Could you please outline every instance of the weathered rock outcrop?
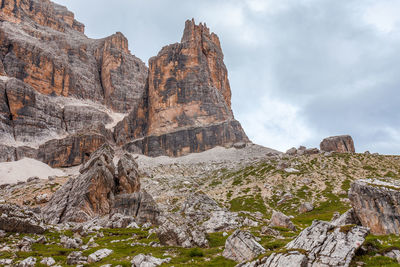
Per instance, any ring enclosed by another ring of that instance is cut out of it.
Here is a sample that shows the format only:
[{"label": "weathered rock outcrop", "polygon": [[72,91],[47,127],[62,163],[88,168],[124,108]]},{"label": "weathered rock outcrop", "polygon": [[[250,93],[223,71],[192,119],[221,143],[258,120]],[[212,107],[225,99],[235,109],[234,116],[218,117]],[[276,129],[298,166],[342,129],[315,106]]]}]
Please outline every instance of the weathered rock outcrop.
[{"label": "weathered rock outcrop", "polygon": [[231,92],[227,75],[227,71],[223,61],[223,55],[218,37],[203,24],[197,25],[193,21],[187,20],[181,42],[164,47],[157,56],[149,59],[149,78],[143,103],[139,106],[123,121],[116,128],[115,134],[118,145],[128,143],[124,147],[130,151],[139,152],[153,156],[165,155],[178,156],[189,153],[203,151],[216,146],[232,145],[238,142],[248,142],[248,138],[238,122],[234,120],[230,102]]},{"label": "weathered rock outcrop", "polygon": [[129,215],[135,217],[139,223],[151,222],[156,223],[159,212],[153,199],[150,195],[143,191],[139,191],[140,187],[140,183],[138,175],[137,165],[133,158],[129,155],[124,155],[118,164],[120,173],[116,174],[115,167],[113,162],[114,154],[114,150],[107,144],[105,144],[94,152],[80,170],[81,175],[74,179],[71,179],[55,193],[50,201],[43,209],[43,213],[47,222],[55,224],[66,222],[84,222],[88,221],[94,217],[110,215],[118,213],[124,215]]},{"label": "weathered rock outcrop", "polygon": [[158,210],[157,205],[151,195],[144,191],[140,191],[129,194],[123,194],[117,195],[116,194],[112,211],[126,215],[134,216],[139,224],[143,224],[147,222],[154,224],[158,224],[158,216],[160,215],[160,211]]},{"label": "weathered rock outcrop", "polygon": [[162,244],[170,246],[181,246],[186,248],[193,247],[208,247],[209,243],[205,233],[205,230],[195,222],[179,214],[168,214],[159,218],[159,222],[160,226],[157,228],[156,232],[159,239]]},{"label": "weathered rock outcrop", "polygon": [[53,167],[64,167],[75,166],[79,165],[89,159],[90,155],[105,143],[106,141],[105,137],[102,135],[94,133],[86,133],[84,134],[78,134],[72,135],[62,139],[51,140],[45,143],[38,148],[38,153],[37,158],[43,162]]},{"label": "weathered rock outcrop", "polygon": [[205,194],[201,192],[195,192],[197,193],[190,194],[185,201],[182,206],[181,213],[185,215],[189,220],[196,223],[200,225],[205,232],[210,233],[218,232],[223,231],[227,231],[239,228],[243,222],[243,218],[239,216],[236,212],[231,212],[219,206],[217,202]]},{"label": "weathered rock outcrop", "polygon": [[349,266],[352,259],[356,251],[360,248],[369,232],[368,228],[360,226],[352,225],[336,226],[328,222],[315,220],[310,227],[305,229],[293,240],[284,247],[289,251],[285,253],[274,253],[270,256],[254,262],[249,263],[242,266],[253,267],[270,267],[293,266],[310,267]]},{"label": "weathered rock outcrop", "polygon": [[287,228],[293,231],[297,230],[296,229],[295,225],[292,223],[289,217],[282,213],[281,212],[273,211],[273,213],[271,217],[270,224],[271,227],[280,227]]},{"label": "weathered rock outcrop", "polygon": [[172,259],[170,258],[162,259],[154,257],[150,255],[139,254],[134,257],[131,262],[132,263],[132,267],[154,267],[164,264],[162,263],[167,263]]},{"label": "weathered rock outcrop", "polygon": [[119,33],[107,38],[99,40],[88,39],[83,33],[85,27],[74,19],[74,15],[64,7],[48,1],[26,0],[4,0],[2,6],[0,28],[0,58],[8,76],[17,78],[28,84],[40,93],[48,95],[71,96],[99,101],[118,111],[125,112],[129,110],[137,99],[141,97],[146,79],[147,69],[143,62],[131,55],[127,47],[127,40]]},{"label": "weathered rock outcrop", "polygon": [[325,138],[320,144],[320,149],[323,151],[329,152],[333,152],[346,153],[344,152],[354,153],[355,151],[354,143],[352,137],[349,135],[343,135],[341,136],[336,136]]},{"label": "weathered rock outcrop", "polygon": [[0,204],[0,229],[8,232],[27,233],[31,233],[42,234],[46,229],[43,224],[41,220],[40,215],[36,213],[31,210],[14,205],[8,204]]},{"label": "weathered rock outcrop", "polygon": [[115,185],[114,178],[115,168],[113,162],[114,151],[107,145],[105,145],[94,153],[90,159],[80,170],[81,174],[78,178],[70,180],[54,194],[47,206],[43,210],[44,216],[48,222],[54,224],[71,221],[74,222],[84,222],[89,220],[95,216],[108,215],[111,211],[111,203],[114,197],[113,193]]},{"label": "weathered rock outcrop", "polygon": [[232,146],[237,141],[249,140],[243,131],[239,122],[235,120],[224,122],[219,124],[215,124],[207,126],[184,129],[158,136],[147,136],[126,144],[122,147],[128,151],[138,153],[142,153],[151,156],[158,156],[162,155],[175,156],[181,156],[186,154],[204,151],[217,146]]},{"label": "weathered rock outcrop", "polygon": [[226,258],[239,262],[248,261],[252,260],[261,254],[265,253],[266,250],[256,241],[254,236],[249,232],[242,231],[237,229],[226,241],[224,250],[222,255]]},{"label": "weathered rock outcrop", "polygon": [[397,180],[388,178],[380,179],[366,179],[355,181],[351,186],[349,193],[349,198],[353,207],[355,214],[358,218],[363,226],[370,228],[371,232],[372,233],[377,235],[400,234],[400,209],[399,205],[400,201],[400,184]]}]

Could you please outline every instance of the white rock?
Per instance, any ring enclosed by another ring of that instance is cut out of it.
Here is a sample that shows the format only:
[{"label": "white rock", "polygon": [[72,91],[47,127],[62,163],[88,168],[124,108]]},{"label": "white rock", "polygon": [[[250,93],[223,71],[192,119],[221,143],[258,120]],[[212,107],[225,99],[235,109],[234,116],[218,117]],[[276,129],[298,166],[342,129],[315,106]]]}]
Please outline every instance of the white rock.
[{"label": "white rock", "polygon": [[43,258],[40,262],[42,264],[47,266],[51,266],[55,264],[56,263],[54,259],[51,257],[47,257]]},{"label": "white rock", "polygon": [[152,256],[148,255],[140,254],[136,256],[135,256],[131,262],[132,263],[132,267],[153,267],[158,266],[164,263],[168,263],[171,259],[171,258],[162,259],[156,258]]},{"label": "white rock", "polygon": [[37,262],[36,258],[32,257],[29,257],[20,262],[18,266],[21,267],[29,267],[37,265],[36,264],[36,260]]},{"label": "white rock", "polygon": [[92,263],[97,262],[110,255],[113,253],[113,250],[107,249],[101,249],[93,253],[88,256],[88,263]]},{"label": "white rock", "polygon": [[236,230],[226,241],[224,250],[222,255],[224,257],[238,262],[249,261],[253,259],[259,255],[265,253],[265,249],[256,241],[254,236],[250,232],[238,230]]}]

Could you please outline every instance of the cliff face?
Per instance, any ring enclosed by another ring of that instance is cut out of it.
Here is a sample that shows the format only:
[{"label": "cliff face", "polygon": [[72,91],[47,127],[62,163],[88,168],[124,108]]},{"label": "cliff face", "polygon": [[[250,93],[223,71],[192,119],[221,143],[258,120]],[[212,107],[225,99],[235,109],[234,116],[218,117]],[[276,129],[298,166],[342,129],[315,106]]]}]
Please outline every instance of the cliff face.
[{"label": "cliff face", "polygon": [[147,75],[147,68],[143,62],[129,53],[127,39],[120,33],[101,40],[94,40],[87,38],[83,33],[85,27],[74,19],[74,15],[65,8],[49,1],[27,0],[2,0],[0,16],[1,21],[0,32],[0,56],[5,74],[10,77],[14,77],[23,81],[42,94],[56,96],[71,96],[100,102],[118,112],[128,112],[141,96]]},{"label": "cliff face", "polygon": [[[187,21],[181,43],[165,46],[157,56],[150,59],[148,69],[143,62],[130,53],[127,39],[120,33],[98,40],[87,38],[84,34],[84,25],[74,19],[74,14],[64,7],[45,0],[1,0],[0,8],[0,143],[10,150],[6,153],[16,159],[25,156],[35,157],[54,166],[80,165],[98,146],[105,142],[115,143],[131,151],[153,155],[171,155],[176,156],[205,150],[218,145],[230,145],[236,142],[248,140],[239,123],[234,120],[230,102],[231,92],[219,39],[204,24],[197,25],[193,21]],[[45,142],[57,145],[51,151],[63,151],[59,157],[51,152],[49,156],[43,154]],[[88,136],[84,141],[78,136]]]},{"label": "cliff face", "polygon": [[204,126],[234,118],[230,106],[231,91],[227,77],[227,71],[223,61],[223,56],[218,37],[214,34],[210,34],[209,29],[204,25],[195,25],[194,21],[187,21],[181,43],[171,45],[163,48],[156,57],[150,58],[149,63],[149,122],[148,135],[158,135],[167,133],[177,129],[192,126]]},{"label": "cliff face", "polygon": [[[131,151],[140,152],[154,156],[161,155],[168,155],[177,156],[189,153],[202,151],[220,145],[230,145],[236,142],[249,141],[239,122],[235,121],[231,108],[231,92],[228,77],[227,70],[223,61],[223,54],[218,37],[202,24],[196,25],[194,20],[187,20],[181,43],[173,44],[165,47],[154,57],[149,60],[149,75],[145,98],[142,105],[117,126],[115,133],[117,142],[121,144],[128,143],[125,147]],[[145,127],[135,127],[141,131],[129,131],[130,125],[135,125],[147,116]]]}]

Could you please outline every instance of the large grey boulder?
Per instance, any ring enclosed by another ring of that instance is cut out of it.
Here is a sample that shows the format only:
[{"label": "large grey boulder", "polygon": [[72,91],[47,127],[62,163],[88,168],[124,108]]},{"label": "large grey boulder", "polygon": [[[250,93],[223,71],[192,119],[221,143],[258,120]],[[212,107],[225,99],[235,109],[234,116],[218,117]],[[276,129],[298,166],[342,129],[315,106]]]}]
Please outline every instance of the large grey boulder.
[{"label": "large grey boulder", "polygon": [[302,231],[295,239],[286,245],[286,248],[290,250],[299,250],[306,251],[309,264],[309,266],[349,266],[350,263],[356,251],[363,243],[369,231],[366,227],[350,225],[338,227],[328,222],[320,221],[314,221],[311,226]]},{"label": "large grey boulder", "polygon": [[400,234],[400,182],[397,180],[389,178],[383,178],[379,179],[366,179],[358,180],[351,184],[351,187],[349,191],[349,198],[355,213],[363,226],[370,228],[371,232],[376,235]]},{"label": "large grey boulder", "polygon": [[144,224],[148,222],[152,224],[158,224],[158,219],[160,212],[156,203],[151,195],[146,192],[147,191],[142,190],[142,191],[129,194],[124,194],[116,195],[114,201],[112,208],[112,213],[118,213],[122,214],[126,216],[131,216],[135,217],[136,222],[140,224]]},{"label": "large grey boulder", "polygon": [[164,216],[160,216],[159,221],[160,226],[156,230],[156,232],[161,243],[161,244],[171,246],[180,246],[188,248],[191,247],[208,247],[209,243],[205,233],[205,230],[195,222],[185,217],[178,214],[168,214]]},{"label": "large grey boulder", "polygon": [[207,233],[211,233],[236,229],[242,225],[243,219],[239,217],[237,213],[231,212],[226,209],[221,207],[215,200],[211,198],[207,195],[201,192],[197,192],[189,195],[184,202],[182,206],[181,212],[192,221],[197,223],[201,225]]},{"label": "large grey boulder", "polygon": [[261,254],[265,253],[265,249],[256,241],[254,236],[250,232],[238,230],[236,230],[226,241],[224,250],[222,255],[226,258],[239,262],[250,261]]},{"label": "large grey boulder", "polygon": [[296,231],[296,227],[294,225],[291,221],[289,217],[282,213],[277,211],[273,211],[273,213],[271,217],[269,226],[274,227],[280,227],[287,228],[293,231]]},{"label": "large grey boulder", "polygon": [[354,225],[345,225],[339,227],[328,222],[315,220],[310,227],[305,229],[293,240],[284,247],[288,252],[280,253],[274,253],[269,256],[259,260],[241,265],[241,267],[320,267],[334,267],[338,266],[345,267],[349,266],[357,250],[360,248],[369,232],[368,228]]},{"label": "large grey boulder", "polygon": [[338,217],[333,219],[331,222],[332,224],[337,226],[352,225],[352,224],[357,225],[361,225],[361,223],[358,218],[354,211],[354,209],[350,209]]},{"label": "large grey boulder", "polygon": [[45,232],[46,228],[43,223],[41,219],[40,215],[31,210],[26,208],[22,208],[16,205],[12,204],[0,204],[0,230],[3,230],[7,232],[28,233],[33,233],[40,234]]}]

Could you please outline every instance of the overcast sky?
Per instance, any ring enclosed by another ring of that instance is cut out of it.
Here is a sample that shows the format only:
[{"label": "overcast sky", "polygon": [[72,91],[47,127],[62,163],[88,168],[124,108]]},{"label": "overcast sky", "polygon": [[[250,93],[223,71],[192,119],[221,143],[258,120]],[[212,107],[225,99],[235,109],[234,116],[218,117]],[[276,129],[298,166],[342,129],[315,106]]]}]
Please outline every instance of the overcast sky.
[{"label": "overcast sky", "polygon": [[154,0],[55,0],[74,12],[77,19],[86,25],[86,34],[93,38],[101,38],[120,31],[128,38],[131,52],[147,63],[149,57],[156,55],[163,46],[180,41],[186,19],[195,18],[196,22],[206,22],[208,27],[220,37],[231,84],[233,111],[253,142],[284,151],[293,146],[317,147],[324,137],[348,133],[353,136],[357,152],[369,151],[387,154],[400,154],[400,15],[400,0],[344,0]]}]

